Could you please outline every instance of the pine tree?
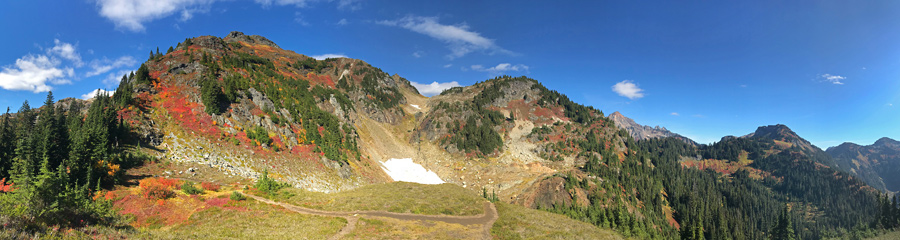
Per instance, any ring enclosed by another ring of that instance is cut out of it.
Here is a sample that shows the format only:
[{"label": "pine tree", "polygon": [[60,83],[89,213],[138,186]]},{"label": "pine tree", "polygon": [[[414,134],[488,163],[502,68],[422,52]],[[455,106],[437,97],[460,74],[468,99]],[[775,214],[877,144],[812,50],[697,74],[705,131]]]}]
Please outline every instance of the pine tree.
[{"label": "pine tree", "polygon": [[48,161],[50,169],[55,169],[66,158],[68,145],[67,132],[64,125],[59,121],[64,121],[64,116],[58,112],[54,104],[53,91],[49,92],[45,101],[36,125],[37,154],[43,161]]},{"label": "pine tree", "polygon": [[776,224],[773,229],[771,233],[770,239],[777,240],[792,240],[796,239],[790,215],[789,214],[787,206],[785,206],[782,211],[777,220]]},{"label": "pine tree", "polygon": [[9,180],[9,171],[11,170],[13,161],[15,145],[14,144],[14,140],[15,138],[10,121],[9,114],[9,107],[0,120],[0,179],[5,179]]}]

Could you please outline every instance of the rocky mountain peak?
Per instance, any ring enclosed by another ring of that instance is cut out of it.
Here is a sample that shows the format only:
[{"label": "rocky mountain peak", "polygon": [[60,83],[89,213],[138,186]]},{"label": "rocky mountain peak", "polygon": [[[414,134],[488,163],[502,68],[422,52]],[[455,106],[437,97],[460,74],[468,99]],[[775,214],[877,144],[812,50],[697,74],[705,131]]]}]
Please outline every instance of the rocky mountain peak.
[{"label": "rocky mountain peak", "polygon": [[652,127],[638,124],[634,120],[624,116],[620,112],[616,111],[608,116],[618,127],[626,130],[635,140],[639,140],[655,138],[674,137],[681,139],[691,144],[696,144],[696,142],[678,134],[672,132],[663,127],[658,126]]},{"label": "rocky mountain peak", "polygon": [[879,139],[873,144],[873,146],[880,147],[899,148],[900,148],[900,142],[897,141],[893,139],[887,137],[883,137]]},{"label": "rocky mountain peak", "polygon": [[757,137],[785,141],[789,142],[796,139],[803,140],[797,134],[785,125],[781,124],[777,124],[775,125],[761,126],[753,133],[746,136],[749,137]]},{"label": "rocky mountain peak", "polygon": [[241,41],[252,44],[264,45],[271,46],[277,48],[281,48],[272,41],[264,37],[257,35],[246,35],[242,32],[237,31],[233,31],[227,35],[224,40],[229,43]]}]

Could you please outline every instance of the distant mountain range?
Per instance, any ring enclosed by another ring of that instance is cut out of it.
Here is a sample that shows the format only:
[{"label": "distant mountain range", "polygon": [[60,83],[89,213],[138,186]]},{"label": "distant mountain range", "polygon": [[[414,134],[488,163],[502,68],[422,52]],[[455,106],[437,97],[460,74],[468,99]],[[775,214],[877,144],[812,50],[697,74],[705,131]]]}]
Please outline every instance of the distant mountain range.
[{"label": "distant mountain range", "polygon": [[878,140],[872,145],[863,146],[853,143],[846,142],[838,146],[828,148],[826,152],[834,158],[839,168],[852,174],[859,177],[871,186],[882,191],[895,193],[900,191],[900,142],[890,138],[885,137]]}]

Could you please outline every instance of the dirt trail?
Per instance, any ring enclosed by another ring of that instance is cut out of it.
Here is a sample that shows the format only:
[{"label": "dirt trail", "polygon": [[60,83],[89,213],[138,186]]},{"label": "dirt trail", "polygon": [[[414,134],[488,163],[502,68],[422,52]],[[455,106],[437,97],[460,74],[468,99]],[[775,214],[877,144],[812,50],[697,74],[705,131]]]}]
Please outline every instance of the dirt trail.
[{"label": "dirt trail", "polygon": [[379,217],[392,218],[405,221],[437,221],[465,225],[483,225],[483,239],[491,239],[490,230],[494,222],[499,218],[496,208],[492,203],[484,202],[484,214],[473,216],[455,216],[433,215],[424,215],[405,213],[397,213],[382,211],[354,211],[350,212],[336,211],[328,211],[306,208],[285,203],[277,202],[250,194],[242,193],[258,201],[273,205],[277,205],[298,213],[330,217],[339,217],[347,219],[348,224],[343,228],[334,236],[328,239],[340,239],[354,230],[357,222],[360,217]]}]

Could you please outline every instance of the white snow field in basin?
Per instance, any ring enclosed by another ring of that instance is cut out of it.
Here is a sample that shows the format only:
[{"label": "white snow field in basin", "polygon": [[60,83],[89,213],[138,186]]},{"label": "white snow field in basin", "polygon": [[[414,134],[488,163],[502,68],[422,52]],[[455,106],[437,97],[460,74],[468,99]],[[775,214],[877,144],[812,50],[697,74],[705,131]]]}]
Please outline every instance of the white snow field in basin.
[{"label": "white snow field in basin", "polygon": [[421,109],[418,105],[414,104],[410,104],[411,106],[417,109]]},{"label": "white snow field in basin", "polygon": [[446,183],[440,179],[436,173],[426,169],[422,166],[413,162],[411,158],[406,158],[396,159],[392,158],[387,161],[382,163],[382,168],[393,180],[398,181],[411,182],[425,184],[437,184]]}]

